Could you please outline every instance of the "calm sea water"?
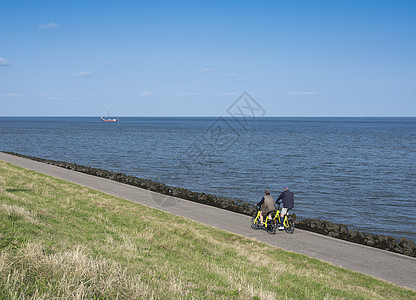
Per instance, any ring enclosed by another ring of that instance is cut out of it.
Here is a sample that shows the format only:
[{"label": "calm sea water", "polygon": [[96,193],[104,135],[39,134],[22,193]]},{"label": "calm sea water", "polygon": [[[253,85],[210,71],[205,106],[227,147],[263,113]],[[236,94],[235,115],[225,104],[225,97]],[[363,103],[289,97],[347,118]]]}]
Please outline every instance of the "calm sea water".
[{"label": "calm sea water", "polygon": [[232,198],[237,198],[254,203],[260,200],[264,189],[270,189],[276,198],[285,184],[295,193],[295,211],[298,216],[318,218],[334,222],[347,224],[363,231],[416,239],[416,118],[259,118],[246,121],[227,118],[120,118],[119,123],[104,123],[97,117],[73,118],[32,118],[0,117],[0,150],[13,152],[107,169],[190,189]]}]

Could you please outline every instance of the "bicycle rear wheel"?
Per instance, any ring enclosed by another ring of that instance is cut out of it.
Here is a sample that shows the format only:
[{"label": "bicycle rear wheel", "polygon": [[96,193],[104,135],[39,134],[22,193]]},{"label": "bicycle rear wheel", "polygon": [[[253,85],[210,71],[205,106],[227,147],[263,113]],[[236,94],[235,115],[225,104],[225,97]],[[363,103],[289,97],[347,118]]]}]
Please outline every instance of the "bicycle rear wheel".
[{"label": "bicycle rear wheel", "polygon": [[260,227],[259,223],[260,223],[259,219],[256,217],[252,217],[251,222],[251,228],[255,230],[258,230]]},{"label": "bicycle rear wheel", "polygon": [[267,227],[266,230],[269,234],[276,234],[276,230],[277,224],[275,221],[271,220],[268,220],[271,222],[269,222]]},{"label": "bicycle rear wheel", "polygon": [[285,231],[290,234],[293,234],[295,227],[294,221],[290,218],[292,217],[287,217],[287,219],[284,225],[285,225],[284,228]]}]

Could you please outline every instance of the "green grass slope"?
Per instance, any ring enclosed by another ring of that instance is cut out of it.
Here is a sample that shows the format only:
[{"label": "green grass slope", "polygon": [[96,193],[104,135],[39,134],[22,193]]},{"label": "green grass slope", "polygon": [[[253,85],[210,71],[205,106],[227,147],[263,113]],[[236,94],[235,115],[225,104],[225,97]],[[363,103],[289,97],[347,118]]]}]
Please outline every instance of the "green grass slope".
[{"label": "green grass slope", "polygon": [[416,299],[415,292],[298,254],[287,252],[250,239],[212,228],[208,226],[61,180],[17,167],[0,161],[0,299],[231,299]]}]

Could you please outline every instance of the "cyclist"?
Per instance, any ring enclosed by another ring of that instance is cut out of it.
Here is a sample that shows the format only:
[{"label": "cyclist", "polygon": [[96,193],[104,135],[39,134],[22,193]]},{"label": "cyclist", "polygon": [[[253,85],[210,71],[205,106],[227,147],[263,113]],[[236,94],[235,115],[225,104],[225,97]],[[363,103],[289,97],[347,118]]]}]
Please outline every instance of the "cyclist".
[{"label": "cyclist", "polygon": [[283,189],[283,191],[277,199],[276,202],[276,204],[280,204],[280,199],[283,203],[283,207],[281,211],[280,220],[281,218],[281,223],[279,229],[279,230],[283,230],[284,228],[283,223],[284,217],[287,212],[294,207],[294,193],[290,191],[289,192],[289,187],[285,186]]},{"label": "cyclist", "polygon": [[268,190],[267,190],[263,193],[265,193],[264,197],[260,200],[260,202],[256,204],[259,207],[261,207],[260,221],[263,226],[263,214],[268,216],[269,219],[272,219],[271,214],[272,211],[275,210],[273,201],[273,197],[270,195],[270,191]]}]

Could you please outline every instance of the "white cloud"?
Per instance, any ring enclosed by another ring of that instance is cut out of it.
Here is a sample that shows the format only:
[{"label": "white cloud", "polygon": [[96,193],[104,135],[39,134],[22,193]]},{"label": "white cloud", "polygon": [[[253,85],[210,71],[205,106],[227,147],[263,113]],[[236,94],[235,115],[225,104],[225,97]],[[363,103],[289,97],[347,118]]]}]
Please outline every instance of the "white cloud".
[{"label": "white cloud", "polygon": [[149,92],[145,92],[147,91],[143,92],[140,94],[136,96],[138,97],[144,97],[153,96],[156,94]]},{"label": "white cloud", "polygon": [[200,96],[204,94],[200,93],[191,93],[183,92],[185,93],[181,93],[177,95],[171,97],[171,99],[187,99],[191,98],[195,96]]},{"label": "white cloud", "polygon": [[5,94],[1,94],[0,97],[9,98],[20,98],[25,97],[28,95],[24,93],[7,93]]},{"label": "white cloud", "polygon": [[315,92],[307,92],[309,91],[297,92],[290,91],[285,93],[287,94],[285,95],[300,96],[311,96],[318,95],[321,93]]},{"label": "white cloud", "polygon": [[239,93],[235,92],[224,92],[222,93],[216,94],[217,97],[234,96],[238,94]]},{"label": "white cloud", "polygon": [[213,69],[211,68],[204,68],[206,69],[202,69],[202,72],[206,73],[211,72],[213,72]]},{"label": "white cloud", "polygon": [[10,66],[11,64],[9,61],[4,58],[0,57],[0,66]]},{"label": "white cloud", "polygon": [[54,95],[46,94],[42,94],[38,95],[42,98],[45,98],[47,100],[55,100],[53,101],[67,100],[71,99],[71,97],[67,95],[63,94],[52,94]]},{"label": "white cloud", "polygon": [[235,78],[237,75],[233,72],[230,73],[226,75],[231,78]]},{"label": "white cloud", "polygon": [[93,72],[83,71],[81,72],[80,72],[76,74],[75,75],[75,76],[80,77],[87,78],[91,77],[92,73]]},{"label": "white cloud", "polygon": [[42,93],[44,94],[39,94],[39,97],[45,99],[45,100],[58,101],[81,101],[88,100],[88,99],[100,97],[100,94],[91,94],[75,95],[61,94],[54,94]]},{"label": "white cloud", "polygon": [[59,25],[53,22],[52,23],[46,24],[42,24],[38,25],[38,28],[42,30],[53,29],[53,28],[57,28]]}]

